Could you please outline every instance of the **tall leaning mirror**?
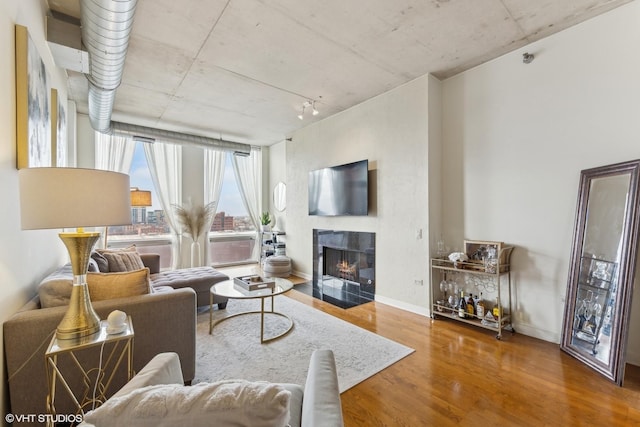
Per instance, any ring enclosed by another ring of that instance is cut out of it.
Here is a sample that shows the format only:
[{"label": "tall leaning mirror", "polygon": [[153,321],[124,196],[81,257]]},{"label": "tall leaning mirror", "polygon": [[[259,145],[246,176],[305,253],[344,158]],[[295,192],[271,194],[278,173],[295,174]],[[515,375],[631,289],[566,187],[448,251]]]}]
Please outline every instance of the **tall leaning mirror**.
[{"label": "tall leaning mirror", "polygon": [[639,182],[640,159],[612,165],[583,170],[581,175],[567,289],[567,293],[561,342],[560,348],[621,386],[624,378],[625,356],[638,242]]}]

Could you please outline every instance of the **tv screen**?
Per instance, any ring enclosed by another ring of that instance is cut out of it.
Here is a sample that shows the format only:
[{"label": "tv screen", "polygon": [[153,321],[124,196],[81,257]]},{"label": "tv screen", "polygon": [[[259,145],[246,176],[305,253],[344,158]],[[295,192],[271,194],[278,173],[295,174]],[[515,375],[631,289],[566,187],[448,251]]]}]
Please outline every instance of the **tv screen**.
[{"label": "tv screen", "polygon": [[357,162],[310,171],[308,184],[309,196],[309,215],[324,216],[363,216],[368,214],[368,159]]}]

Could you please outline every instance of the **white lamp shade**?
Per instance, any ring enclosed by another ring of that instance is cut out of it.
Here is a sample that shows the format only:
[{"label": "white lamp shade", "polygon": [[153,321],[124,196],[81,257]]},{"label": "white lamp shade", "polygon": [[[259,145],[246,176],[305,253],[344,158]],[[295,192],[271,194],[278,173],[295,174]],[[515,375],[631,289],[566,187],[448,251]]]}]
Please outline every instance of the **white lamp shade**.
[{"label": "white lamp shade", "polygon": [[73,168],[25,168],[18,171],[20,191],[21,225],[23,229],[51,229],[131,224],[130,199],[130,181],[128,175],[104,170]]}]

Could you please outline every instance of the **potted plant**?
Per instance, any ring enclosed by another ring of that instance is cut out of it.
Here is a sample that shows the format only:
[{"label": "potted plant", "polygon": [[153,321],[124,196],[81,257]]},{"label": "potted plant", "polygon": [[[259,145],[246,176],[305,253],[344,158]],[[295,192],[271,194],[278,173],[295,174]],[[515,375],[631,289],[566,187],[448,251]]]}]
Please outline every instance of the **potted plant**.
[{"label": "potted plant", "polygon": [[261,225],[261,229],[263,232],[267,232],[271,230],[271,224],[272,220],[269,212],[263,212],[260,218]]}]

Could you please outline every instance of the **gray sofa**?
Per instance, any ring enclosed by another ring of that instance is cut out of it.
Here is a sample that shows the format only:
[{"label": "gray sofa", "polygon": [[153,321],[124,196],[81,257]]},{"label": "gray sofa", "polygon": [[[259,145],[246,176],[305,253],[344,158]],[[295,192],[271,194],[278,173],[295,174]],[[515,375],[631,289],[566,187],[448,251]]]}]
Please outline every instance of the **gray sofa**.
[{"label": "gray sofa", "polygon": [[[312,353],[309,365],[307,378],[304,386],[295,384],[280,384],[291,393],[289,412],[290,419],[288,424],[292,427],[340,427],[344,425],[335,361],[332,350],[317,350]],[[124,398],[128,394],[143,387],[156,385],[183,384],[179,359],[176,354],[166,353],[159,355],[154,359],[128,383],[115,394],[111,399],[122,398],[131,402],[132,397]],[[126,418],[124,407],[119,405],[117,414],[109,408],[109,400],[100,413],[100,407],[92,414],[87,414],[87,420],[80,426],[87,427],[101,427],[103,419],[106,425],[149,425],[154,422],[150,419],[143,419],[135,420]],[[147,414],[153,417],[163,413],[163,409],[154,406],[153,410],[146,411],[138,407],[134,412],[138,414]],[[217,421],[215,415],[210,415],[210,425],[215,427]],[[198,410],[195,404],[190,403],[189,412]],[[144,400],[138,400],[139,404],[143,404]],[[245,412],[243,420],[247,421]],[[207,408],[199,408],[206,412]],[[238,421],[238,425],[245,425]],[[206,401],[205,406],[211,403]]]},{"label": "gray sofa", "polygon": [[[135,371],[140,371],[156,354],[164,352],[175,352],[180,359],[182,376],[187,384],[195,377],[196,307],[205,299],[201,295],[206,293],[206,306],[209,302],[209,289],[211,285],[229,277],[208,267],[193,269],[176,270],[171,272],[159,272],[159,255],[145,254],[140,257],[152,273],[150,279],[153,292],[149,294],[93,302],[93,307],[101,319],[106,319],[109,313],[117,309],[131,316],[135,333],[133,358]],[[15,414],[44,414],[47,391],[44,358],[44,354],[58,324],[67,310],[67,306],[41,308],[40,300],[37,295],[3,324],[3,336],[10,405],[11,412]],[[117,374],[106,395],[111,395],[126,383],[127,376],[124,367]],[[80,355],[81,361],[91,366],[99,359],[99,347],[83,351]],[[56,404],[59,413],[73,413],[71,400],[59,392]],[[62,268],[48,277],[43,282],[52,277],[58,281],[67,274],[71,281],[71,270]],[[70,369],[71,361],[59,358],[63,369]],[[71,386],[77,389],[81,388],[80,377]],[[221,309],[226,301],[218,300]]]}]

